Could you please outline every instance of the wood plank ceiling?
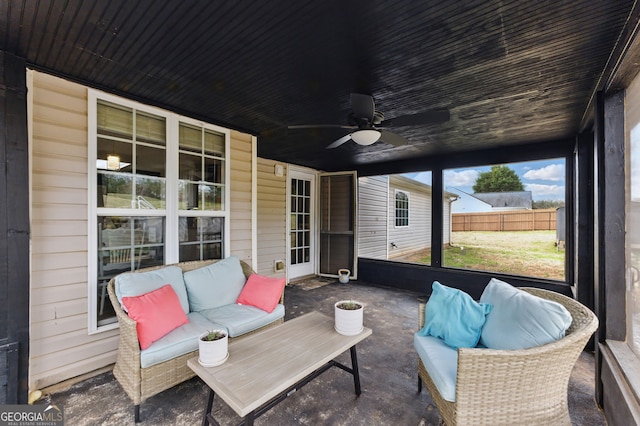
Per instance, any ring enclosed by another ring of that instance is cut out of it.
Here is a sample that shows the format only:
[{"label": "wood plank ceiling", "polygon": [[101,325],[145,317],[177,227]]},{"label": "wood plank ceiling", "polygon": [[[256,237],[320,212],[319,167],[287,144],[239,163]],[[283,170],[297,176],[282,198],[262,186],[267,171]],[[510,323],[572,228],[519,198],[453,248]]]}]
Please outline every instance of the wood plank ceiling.
[{"label": "wood plank ceiling", "polygon": [[[345,170],[403,159],[573,138],[578,132],[608,60],[632,10],[633,0],[522,1],[518,0],[394,0],[316,1],[86,0],[3,0],[0,4],[0,49],[26,59],[30,66],[121,95],[259,136],[259,156],[326,170]],[[398,147],[381,142],[365,147],[348,142],[330,151],[324,148],[349,130],[339,128],[287,129],[290,124],[347,124],[351,91],[374,95],[377,109],[389,118],[441,108],[450,110],[451,119],[445,123],[397,128],[393,130],[408,139],[410,144]]]}]

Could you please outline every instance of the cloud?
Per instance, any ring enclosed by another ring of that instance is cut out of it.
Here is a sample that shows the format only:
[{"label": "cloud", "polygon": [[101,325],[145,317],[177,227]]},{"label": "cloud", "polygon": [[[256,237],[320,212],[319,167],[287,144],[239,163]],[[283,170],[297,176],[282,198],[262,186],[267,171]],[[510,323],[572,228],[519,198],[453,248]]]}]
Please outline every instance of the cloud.
[{"label": "cloud", "polygon": [[559,181],[565,180],[564,165],[560,164],[552,164],[539,169],[534,169],[526,171],[523,176],[525,179],[534,180]]},{"label": "cloud", "polygon": [[450,186],[454,187],[461,186],[470,186],[474,185],[480,173],[476,170],[471,169],[467,170],[458,171],[448,170],[444,172],[444,178],[445,186]]},{"label": "cloud", "polygon": [[565,186],[559,185],[530,184],[525,184],[525,189],[532,192],[533,199],[541,199],[564,200],[565,194]]},{"label": "cloud", "polygon": [[428,185],[432,185],[432,183],[431,172],[421,172],[419,173],[412,178],[415,180],[421,182]]}]

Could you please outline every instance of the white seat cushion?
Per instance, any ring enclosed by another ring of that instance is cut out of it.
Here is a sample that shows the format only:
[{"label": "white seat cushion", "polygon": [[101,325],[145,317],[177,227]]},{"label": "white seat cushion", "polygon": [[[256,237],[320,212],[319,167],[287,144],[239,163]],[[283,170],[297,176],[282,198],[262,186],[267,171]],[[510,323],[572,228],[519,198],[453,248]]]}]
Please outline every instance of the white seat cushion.
[{"label": "white seat cushion", "polygon": [[414,346],[428,373],[443,399],[451,402],[455,402],[456,390],[457,368],[457,361],[458,355],[457,350],[450,347],[441,339],[433,336],[421,336],[416,333],[414,336]]}]

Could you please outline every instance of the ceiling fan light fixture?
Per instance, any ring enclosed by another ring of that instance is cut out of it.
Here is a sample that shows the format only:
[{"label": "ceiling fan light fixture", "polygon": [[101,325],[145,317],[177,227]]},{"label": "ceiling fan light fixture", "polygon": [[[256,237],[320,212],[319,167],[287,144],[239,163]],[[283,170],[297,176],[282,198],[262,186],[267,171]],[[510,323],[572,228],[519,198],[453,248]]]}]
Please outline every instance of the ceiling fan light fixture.
[{"label": "ceiling fan light fixture", "polygon": [[352,133],[351,137],[353,141],[360,145],[364,145],[365,146],[370,145],[376,142],[380,139],[381,134],[379,131],[370,129],[366,129],[362,130],[358,130]]}]

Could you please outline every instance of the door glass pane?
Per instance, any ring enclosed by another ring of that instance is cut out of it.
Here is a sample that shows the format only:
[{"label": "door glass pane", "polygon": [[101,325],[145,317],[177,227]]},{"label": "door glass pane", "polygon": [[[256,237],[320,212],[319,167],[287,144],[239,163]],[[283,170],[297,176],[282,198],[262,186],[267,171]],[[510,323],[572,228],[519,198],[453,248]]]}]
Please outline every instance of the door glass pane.
[{"label": "door glass pane", "polygon": [[291,186],[291,247],[292,251],[291,262],[293,264],[305,263],[310,261],[309,250],[310,238],[306,235],[311,226],[310,221],[311,216],[310,205],[310,181],[299,179],[292,179]]}]

